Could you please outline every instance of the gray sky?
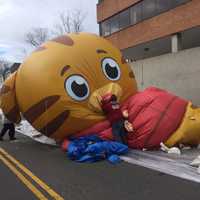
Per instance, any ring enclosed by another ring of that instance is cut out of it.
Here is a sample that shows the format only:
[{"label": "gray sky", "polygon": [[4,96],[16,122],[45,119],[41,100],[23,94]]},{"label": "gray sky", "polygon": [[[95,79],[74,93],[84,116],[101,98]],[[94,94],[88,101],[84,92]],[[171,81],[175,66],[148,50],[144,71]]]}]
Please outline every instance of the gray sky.
[{"label": "gray sky", "polygon": [[24,41],[24,34],[32,28],[37,27],[47,27],[51,28],[55,24],[58,17],[59,12],[66,11],[80,10],[87,14],[86,18],[84,22],[84,31],[98,33],[98,26],[96,20],[96,6],[97,0],[0,0],[0,23],[1,27],[0,32],[0,58],[4,58],[13,61],[21,61],[23,58],[22,48],[27,47]]}]

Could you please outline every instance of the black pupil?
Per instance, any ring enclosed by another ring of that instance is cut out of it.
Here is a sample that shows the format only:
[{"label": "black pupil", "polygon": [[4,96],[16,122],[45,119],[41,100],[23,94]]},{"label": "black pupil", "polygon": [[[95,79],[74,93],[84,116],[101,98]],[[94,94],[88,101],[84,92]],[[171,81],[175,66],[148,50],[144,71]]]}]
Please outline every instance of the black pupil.
[{"label": "black pupil", "polygon": [[118,68],[116,67],[112,67],[108,62],[105,66],[105,70],[108,76],[112,79],[114,79],[118,77]]},{"label": "black pupil", "polygon": [[79,97],[83,97],[86,96],[88,91],[87,86],[85,83],[81,84],[77,84],[77,82],[75,81],[73,81],[71,87],[71,88],[75,95]]}]

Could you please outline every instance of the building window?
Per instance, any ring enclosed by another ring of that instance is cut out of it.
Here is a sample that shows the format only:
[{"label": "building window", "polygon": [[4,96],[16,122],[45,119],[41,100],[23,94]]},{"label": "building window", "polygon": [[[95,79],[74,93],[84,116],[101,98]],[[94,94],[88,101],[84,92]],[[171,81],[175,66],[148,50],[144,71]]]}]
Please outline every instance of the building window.
[{"label": "building window", "polygon": [[119,15],[117,15],[111,18],[110,19],[110,31],[111,33],[115,32],[119,30]]},{"label": "building window", "polygon": [[158,14],[166,11],[170,9],[171,7],[171,1],[169,0],[163,0],[165,1],[161,0],[157,0],[157,12]]},{"label": "building window", "polygon": [[131,23],[130,21],[131,25],[133,25],[141,21],[142,19],[142,9],[141,4],[138,4],[130,8],[130,17]]},{"label": "building window", "polygon": [[100,31],[101,29],[101,34],[104,36],[110,35],[110,22],[111,21],[107,20],[101,23],[101,28]]},{"label": "building window", "polygon": [[128,26],[136,24],[141,21],[158,15],[169,10],[188,2],[192,0],[143,0],[129,8],[100,23],[100,34],[104,36],[107,36],[117,31],[128,27]]},{"label": "building window", "polygon": [[187,0],[171,0],[171,7],[173,8],[185,3],[189,1]]},{"label": "building window", "polygon": [[130,9],[128,9],[124,11],[119,14],[119,21],[120,29],[122,29],[128,27],[130,24]]},{"label": "building window", "polygon": [[156,0],[145,0],[143,1],[142,2],[142,18],[145,19],[150,18],[156,15],[157,14],[156,11]]}]

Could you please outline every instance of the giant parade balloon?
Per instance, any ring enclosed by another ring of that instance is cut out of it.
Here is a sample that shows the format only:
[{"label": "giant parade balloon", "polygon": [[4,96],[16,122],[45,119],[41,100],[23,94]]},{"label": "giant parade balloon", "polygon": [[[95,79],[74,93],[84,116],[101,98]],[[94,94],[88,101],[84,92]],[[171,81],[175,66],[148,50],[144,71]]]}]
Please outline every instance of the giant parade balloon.
[{"label": "giant parade balloon", "polygon": [[168,146],[175,146],[180,144],[197,145],[200,143],[200,108],[193,106],[192,103],[166,91],[155,87],[151,87],[147,88],[143,91],[138,91],[134,74],[118,49],[105,39],[94,34],[84,33],[70,34],[58,37],[47,42],[42,45],[27,58],[21,65],[18,70],[7,79],[1,89],[1,108],[6,117],[10,120],[16,123],[20,122],[22,116],[36,129],[43,134],[58,141],[63,141],[70,136],[76,137],[93,134],[98,134],[101,138],[108,139],[113,139],[112,124],[109,122],[102,109],[102,98],[115,95],[121,106],[119,109],[128,111],[128,120],[132,125],[133,131],[127,134],[128,144],[130,148],[144,149],[150,149],[159,148],[161,141]]},{"label": "giant parade balloon", "polygon": [[118,96],[122,102],[128,97],[137,91],[136,82],[130,68],[125,62],[119,50],[111,45],[111,43],[100,37],[94,34],[81,33],[77,34],[72,34],[61,36],[45,43],[41,46],[29,56],[15,73],[7,79],[1,91],[1,107],[7,118],[15,122],[20,122],[20,112],[25,119],[29,121],[32,126],[45,135],[60,141],[67,136],[72,135],[93,125],[105,119],[99,103],[102,95],[108,93],[112,93]]}]

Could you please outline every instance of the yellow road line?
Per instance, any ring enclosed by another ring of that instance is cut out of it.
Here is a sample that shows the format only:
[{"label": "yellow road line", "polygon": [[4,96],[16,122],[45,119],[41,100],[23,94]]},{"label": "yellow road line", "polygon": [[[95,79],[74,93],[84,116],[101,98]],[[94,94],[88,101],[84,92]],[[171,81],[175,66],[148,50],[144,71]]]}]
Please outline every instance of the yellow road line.
[{"label": "yellow road line", "polygon": [[55,199],[58,200],[63,200],[65,199],[58,194],[46,184],[41,180],[37,177],[28,169],[22,164],[13,157],[6,152],[6,151],[1,148],[0,149],[0,153],[2,153],[5,157],[11,161],[18,167],[33,180],[42,188],[51,196]]},{"label": "yellow road line", "polygon": [[37,199],[44,200],[48,200],[37,188],[33,185],[32,184],[29,180],[18,171],[13,165],[0,154],[0,160],[15,174],[29,189],[39,198]]}]

